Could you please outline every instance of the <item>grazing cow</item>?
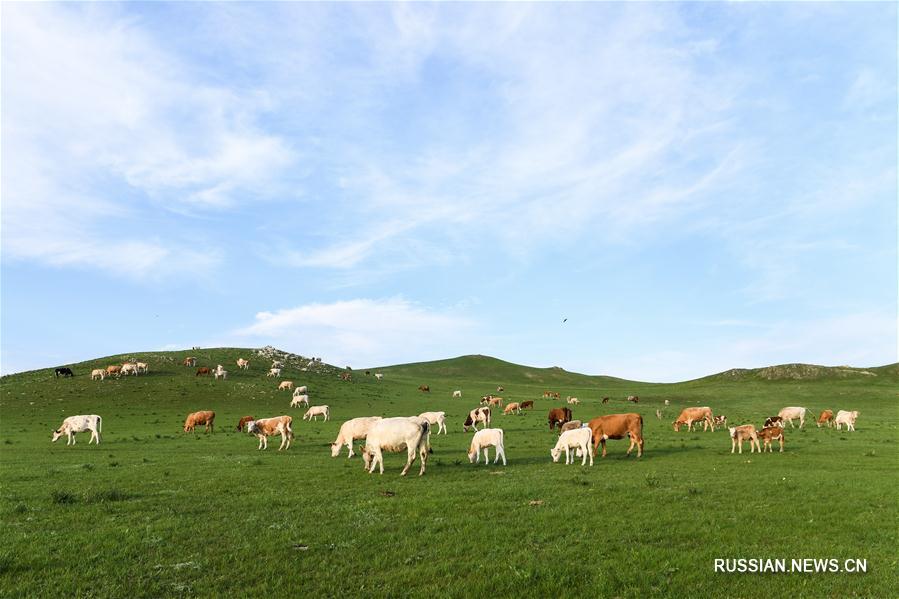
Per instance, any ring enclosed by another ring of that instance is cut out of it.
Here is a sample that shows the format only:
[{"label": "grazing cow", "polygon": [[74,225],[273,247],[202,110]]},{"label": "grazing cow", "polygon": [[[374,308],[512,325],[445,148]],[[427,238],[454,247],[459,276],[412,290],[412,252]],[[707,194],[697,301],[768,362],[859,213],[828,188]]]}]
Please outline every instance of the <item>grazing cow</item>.
[{"label": "grazing cow", "polygon": [[721,415],[717,416],[714,416],[713,420],[714,424],[720,427],[722,427],[726,426],[726,423],[727,419],[726,415]]},{"label": "grazing cow", "polygon": [[430,392],[430,390],[429,385],[420,385],[417,389],[421,392]]},{"label": "grazing cow", "polygon": [[284,390],[288,390],[289,391],[293,389],[294,385],[293,381],[289,381],[285,380],[280,383],[278,387],[278,391]]},{"label": "grazing cow", "polygon": [[113,376],[119,377],[121,373],[121,366],[117,365],[111,365],[106,368],[107,376]]},{"label": "grazing cow", "polygon": [[494,396],[491,394],[487,394],[489,395],[486,395],[481,398],[480,405],[488,405],[490,401]]},{"label": "grazing cow", "polygon": [[782,418],[778,416],[767,417],[764,423],[764,427],[777,426],[784,429],[784,424]]},{"label": "grazing cow", "polygon": [[298,395],[294,395],[290,403],[290,407],[299,407],[300,404],[305,403],[309,408],[309,396],[306,394],[302,394]]},{"label": "grazing cow", "polygon": [[564,407],[562,408],[554,408],[549,410],[548,417],[549,430],[552,432],[557,424],[560,428],[563,424],[572,420],[572,413],[570,408]]},{"label": "grazing cow", "polygon": [[241,358],[237,358],[237,364],[239,369],[248,370],[249,366],[249,361],[245,359]]},{"label": "grazing cow", "polygon": [[296,396],[308,393],[308,389],[306,385],[296,387],[293,392],[293,396]]},{"label": "grazing cow", "polygon": [[552,394],[552,398],[557,400],[560,399],[560,393],[558,392],[553,392]]},{"label": "grazing cow", "polygon": [[324,418],[324,422],[329,420],[329,405],[321,405],[319,406],[313,406],[309,408],[303,416],[303,420],[308,420],[315,421],[317,416],[321,414]]},{"label": "grazing cow", "polygon": [[627,399],[628,402],[637,403],[639,402],[639,397],[637,396],[628,396]]},{"label": "grazing cow", "polygon": [[522,410],[525,409],[533,409],[534,407],[534,401],[530,400],[525,401],[521,402],[520,406]]},{"label": "grazing cow", "polygon": [[477,430],[477,423],[480,422],[484,423],[486,427],[490,425],[491,417],[491,410],[487,407],[481,407],[471,410],[465,421],[463,428],[463,432],[467,432],[469,426],[473,427],[476,432]]},{"label": "grazing cow", "polygon": [[560,434],[565,432],[569,430],[577,429],[582,427],[582,420],[572,420],[567,422],[561,426],[560,430]]},{"label": "grazing cow", "polygon": [[829,427],[833,425],[834,414],[832,410],[826,409],[822,411],[816,423],[818,428],[823,424]]},{"label": "grazing cow", "polygon": [[504,415],[508,415],[514,413],[520,414],[521,410],[520,404],[516,402],[511,402],[504,408]]},{"label": "grazing cow", "polygon": [[779,440],[780,448],[780,452],[783,452],[784,448],[784,431],[783,427],[777,426],[766,427],[757,433],[758,437],[763,441],[763,450],[766,449],[770,452],[774,452],[771,446],[773,440]]},{"label": "grazing cow", "polygon": [[455,398],[460,398],[462,397],[462,393],[461,390],[454,390],[452,394],[452,397]]},{"label": "grazing cow", "polygon": [[337,438],[331,446],[331,451],[332,457],[337,457],[344,444],[348,449],[348,459],[354,455],[352,441],[365,438],[373,425],[382,419],[379,415],[372,417],[361,417],[352,419],[347,421],[340,427]]},{"label": "grazing cow", "polygon": [[729,428],[730,435],[732,440],[732,455],[734,452],[737,444],[739,443],[739,453],[742,454],[743,441],[749,438],[751,453],[757,449],[761,452],[758,439],[758,435],[754,425],[748,424]]},{"label": "grazing cow", "polygon": [[842,425],[845,424],[848,431],[855,431],[855,423],[859,413],[858,411],[849,411],[839,410],[833,422],[838,430],[842,430]]},{"label": "grazing cow", "polygon": [[577,405],[580,403],[578,398],[576,397],[572,397],[568,396],[566,400],[569,405]]},{"label": "grazing cow", "polygon": [[61,374],[64,378],[67,377],[73,377],[74,375],[71,369],[67,367],[61,367],[55,369],[55,377],[58,378]]},{"label": "grazing cow", "polygon": [[789,421],[791,428],[794,428],[793,420],[797,418],[800,420],[800,428],[803,428],[807,409],[803,407],[785,407],[777,415],[782,418],[784,422]]},{"label": "grazing cow", "polygon": [[490,406],[500,407],[500,409],[503,405],[503,399],[502,397],[498,397],[492,396],[488,401],[487,405]]},{"label": "grazing cow", "polygon": [[670,401],[668,399],[664,400],[664,406],[668,406],[670,405]]},{"label": "grazing cow", "polygon": [[124,363],[121,368],[120,373],[122,375],[137,375],[137,368],[136,364],[132,363]]},{"label": "grazing cow", "polygon": [[642,457],[644,442],[642,432],[643,422],[642,415],[635,413],[623,413],[597,417],[587,423],[592,432],[594,454],[600,444],[602,448],[601,457],[606,457],[606,440],[611,439],[615,440],[629,437],[630,443],[626,455],[630,455],[633,448],[637,447],[637,457]]},{"label": "grazing cow", "polygon": [[250,422],[255,420],[254,416],[244,416],[239,419],[236,429],[236,432],[242,432],[245,425]]},{"label": "grazing cow", "polygon": [[195,357],[187,357],[182,362],[183,366],[188,367],[195,367],[197,362],[197,358]]},{"label": "grazing cow", "polygon": [[351,381],[352,379],[352,374],[349,372],[343,372],[345,373],[341,373],[339,378],[344,381]]},{"label": "grazing cow", "polygon": [[267,437],[280,434],[282,438],[278,451],[289,449],[290,443],[294,436],[292,429],[292,417],[288,415],[281,416],[251,421],[247,425],[247,432],[256,436],[259,440],[259,446],[256,450],[263,450],[267,449]]},{"label": "grazing cow", "polygon": [[590,465],[593,466],[594,451],[591,445],[592,435],[592,430],[588,427],[568,430],[561,434],[554,448],[552,448],[550,453],[554,463],[557,463],[562,451],[565,450],[566,460],[565,464],[570,464],[574,462],[574,456],[570,449],[575,448],[579,450],[579,455],[583,455],[582,466],[586,465],[587,459],[589,455]]},{"label": "grazing cow", "polygon": [[504,387],[502,386],[498,386],[496,390],[496,392],[504,392]]},{"label": "grazing cow", "polygon": [[430,431],[430,424],[424,419],[412,419],[405,417],[385,418],[373,423],[366,437],[365,445],[362,449],[363,464],[370,474],[379,466],[381,475],[384,471],[382,451],[399,452],[406,448],[407,454],[407,461],[400,475],[404,477],[418,454],[421,460],[420,476],[424,474],[428,455],[428,439]]},{"label": "grazing cow", "polygon": [[97,380],[99,377],[99,380],[104,380],[106,375],[106,369],[93,369],[91,373],[91,380]]},{"label": "grazing cow", "polygon": [[551,398],[552,396],[552,392],[548,391],[544,391],[542,397],[544,399]]},{"label": "grazing cow", "polygon": [[266,376],[269,377],[280,377],[281,373],[281,369],[279,368],[270,368],[270,369]]},{"label": "grazing cow", "polygon": [[468,453],[470,463],[478,463],[480,458],[480,452],[483,450],[485,461],[485,465],[488,465],[489,457],[488,448],[492,446],[495,448],[495,455],[494,464],[502,459],[504,467],[507,463],[504,448],[504,434],[502,429],[497,429],[485,428],[475,433],[472,439]]},{"label": "grazing cow", "polygon": [[603,404],[607,404],[609,402],[610,398],[607,396],[605,398],[604,396],[601,403]]},{"label": "grazing cow", "polygon": [[138,362],[134,365],[136,366],[137,374],[147,374],[149,371],[149,367],[147,363],[142,362]]},{"label": "grazing cow", "polygon": [[189,414],[186,419],[183,427],[185,433],[193,432],[196,425],[205,425],[205,432],[214,432],[213,426],[214,428],[215,411],[199,411],[194,413]]},{"label": "grazing cow", "polygon": [[212,372],[210,368],[206,367],[201,367],[197,369],[195,376],[209,376]]},{"label": "grazing cow", "polygon": [[377,380],[379,381],[382,380],[384,375],[381,373],[377,373],[374,375],[376,379]]},{"label": "grazing cow", "polygon": [[101,439],[100,434],[102,431],[102,418],[97,415],[78,415],[65,418],[61,426],[52,433],[52,442],[56,442],[62,435],[67,435],[67,445],[75,445],[75,434],[79,432],[90,431],[91,437],[88,443],[95,441],[98,445]]},{"label": "grazing cow", "polygon": [[431,426],[438,425],[438,435],[442,430],[443,434],[447,434],[447,429],[445,423],[445,412],[440,411],[438,412],[425,412],[420,414],[419,417],[425,419]]},{"label": "grazing cow", "polygon": [[710,425],[713,432],[714,430],[714,421],[711,408],[707,407],[699,407],[695,408],[687,408],[683,409],[679,416],[673,423],[674,432],[679,432],[681,425],[687,425],[689,431],[693,431],[693,424],[702,421],[704,432]]}]

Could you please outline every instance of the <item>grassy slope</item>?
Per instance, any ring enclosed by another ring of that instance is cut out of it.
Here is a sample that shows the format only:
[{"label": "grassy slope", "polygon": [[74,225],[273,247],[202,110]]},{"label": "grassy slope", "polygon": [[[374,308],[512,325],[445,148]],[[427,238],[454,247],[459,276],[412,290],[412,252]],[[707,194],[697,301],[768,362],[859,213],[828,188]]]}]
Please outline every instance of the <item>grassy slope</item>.
[{"label": "grassy slope", "polygon": [[[386,368],[381,384],[357,371],[353,383],[291,370],[286,378],[309,385],[313,402],[330,404],[334,422],[304,423],[295,410],[296,445],[287,453],[255,452],[256,441],[232,430],[239,415],[269,416],[289,412],[287,392],[278,393],[257,359],[248,373],[232,370],[227,383],[194,377],[192,370],[174,365],[187,353],[140,354],[152,364],[150,376],[93,383],[83,374],[116,358],[76,365],[77,378],[57,381],[47,369],[3,378],[0,400],[0,509],[6,535],[0,549],[0,592],[5,596],[49,595],[64,588],[78,595],[394,595],[646,596],[654,595],[773,596],[899,596],[896,549],[897,377],[892,366],[875,376],[768,381],[752,377],[729,380],[715,377],[673,385],[643,384],[474,358]],[[424,478],[399,479],[402,458],[388,455],[384,476],[363,474],[358,459],[330,458],[327,445],[343,420],[363,414],[405,415],[433,409],[446,410],[450,434],[431,438],[435,451]],[[674,434],[668,423],[682,405],[709,405],[732,420],[759,422],[785,405],[861,411],[857,433],[810,429],[788,432],[786,454],[731,456],[726,432]],[[548,451],[556,438],[546,430],[545,411],[554,402],[538,399],[545,388],[581,397],[575,418],[635,409],[645,416],[646,455],[640,460],[623,458],[624,442],[610,442],[610,456],[591,468],[550,463]],[[538,409],[519,417],[497,417],[506,434],[508,467],[471,467],[464,455],[470,435],[460,432],[463,415],[499,383],[507,400],[537,399]],[[713,575],[712,560],[717,557],[859,557],[869,559],[868,574]],[[66,415],[97,412],[105,417],[102,446],[49,444],[49,433]],[[213,408],[219,415],[216,435],[180,433],[185,412]],[[202,365],[231,364],[248,350],[196,351]],[[667,398],[672,402],[660,423],[654,415]],[[641,395],[639,407],[625,404],[627,394]],[[414,389],[424,382],[433,389],[429,396]],[[456,388],[463,389],[463,400],[449,398]],[[614,398],[608,406],[598,404],[604,394]]]}]

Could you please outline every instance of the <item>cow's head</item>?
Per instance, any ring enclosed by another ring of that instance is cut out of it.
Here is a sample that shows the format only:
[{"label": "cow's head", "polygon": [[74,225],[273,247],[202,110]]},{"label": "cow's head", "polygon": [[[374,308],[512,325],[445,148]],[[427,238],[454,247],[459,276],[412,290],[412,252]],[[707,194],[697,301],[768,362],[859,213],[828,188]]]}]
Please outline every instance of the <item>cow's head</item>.
[{"label": "cow's head", "polygon": [[332,457],[338,457],[339,454],[341,449],[342,445],[337,443],[332,443],[331,446],[331,453]]},{"label": "cow's head", "polygon": [[556,448],[552,448],[550,451],[552,459],[554,463],[557,463],[559,458],[561,454],[561,449]]},{"label": "cow's head", "polygon": [[736,434],[736,428],[738,427],[729,427],[729,433],[731,438],[735,438]]},{"label": "cow's head", "polygon": [[675,432],[679,432],[679,429],[681,425],[685,424],[684,422],[677,420],[672,423],[673,425],[673,429]]},{"label": "cow's head", "polygon": [[254,434],[259,432],[259,427],[256,421],[251,420],[246,423],[246,429],[248,434]]},{"label": "cow's head", "polygon": [[50,442],[56,442],[64,433],[61,428],[52,432],[52,441]]}]

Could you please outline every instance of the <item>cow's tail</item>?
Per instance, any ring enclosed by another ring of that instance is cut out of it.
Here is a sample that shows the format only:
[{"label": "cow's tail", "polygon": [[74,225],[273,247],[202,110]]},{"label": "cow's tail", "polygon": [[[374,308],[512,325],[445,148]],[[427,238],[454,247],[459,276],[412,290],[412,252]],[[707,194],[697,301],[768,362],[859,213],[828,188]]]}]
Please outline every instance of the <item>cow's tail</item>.
[{"label": "cow's tail", "polygon": [[102,418],[103,417],[99,416],[97,418],[97,423],[98,433],[102,433]]},{"label": "cow's tail", "polygon": [[431,449],[430,442],[430,431],[431,425],[426,419],[422,419],[420,427],[422,436],[419,442],[419,448],[423,442],[424,443],[429,453],[433,453]]}]

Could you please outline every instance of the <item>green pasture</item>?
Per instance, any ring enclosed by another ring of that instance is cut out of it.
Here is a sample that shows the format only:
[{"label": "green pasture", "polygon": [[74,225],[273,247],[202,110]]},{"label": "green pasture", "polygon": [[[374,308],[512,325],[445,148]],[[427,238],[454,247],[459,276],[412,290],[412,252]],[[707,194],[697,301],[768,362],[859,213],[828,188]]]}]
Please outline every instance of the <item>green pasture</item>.
[{"label": "green pasture", "polygon": [[[288,366],[280,379],[308,385],[311,403],[331,406],[331,422],[303,422],[303,409],[289,409],[290,393],[276,391],[277,381],[264,376],[269,364],[246,349],[132,354],[150,364],[149,375],[91,382],[90,369],[121,362],[121,355],[75,365],[74,379],[54,379],[52,368],[4,377],[0,383],[0,494],[0,592],[2,596],[158,597],[181,596],[401,597],[422,596],[489,597],[899,597],[897,493],[899,368],[895,365],[858,372],[833,369],[795,374],[742,371],[679,384],[649,384],[520,366],[478,356],[371,370],[386,375],[381,383],[357,369],[351,382],[339,381],[336,371],[305,373]],[[385,475],[363,473],[360,458],[330,458],[329,446],[343,420],[366,415],[399,416],[445,410],[450,434],[431,436],[433,451],[425,476],[399,477],[405,455],[387,454]],[[787,405],[860,411],[856,432],[787,427],[785,453],[731,455],[727,431],[674,433],[670,424],[683,406],[707,405],[734,424],[761,422]],[[552,462],[548,453],[557,436],[547,430],[546,410],[562,403],[540,398],[545,389],[580,398],[574,418],[638,410],[644,417],[645,455],[625,459],[626,441],[609,441],[609,456],[591,468]],[[471,434],[461,432],[464,415],[500,384],[506,401],[536,400],[536,410],[517,416],[494,415],[494,426],[505,430],[507,466],[470,465],[466,453]],[[721,574],[712,570],[716,558],[866,558],[867,573]],[[278,438],[258,452],[256,439],[234,430],[240,416],[266,417],[292,413],[296,438],[289,452],[277,452]],[[89,434],[78,434],[75,447],[50,443],[51,431],[68,415],[92,413],[103,416],[103,444],[87,445]],[[215,434],[181,432],[185,414],[198,410],[217,411]],[[200,366],[226,365],[228,381],[200,377],[177,363],[188,354],[199,356]],[[238,371],[234,362],[239,355],[252,359],[249,372]],[[641,397],[637,406],[624,402],[627,394]]]}]

